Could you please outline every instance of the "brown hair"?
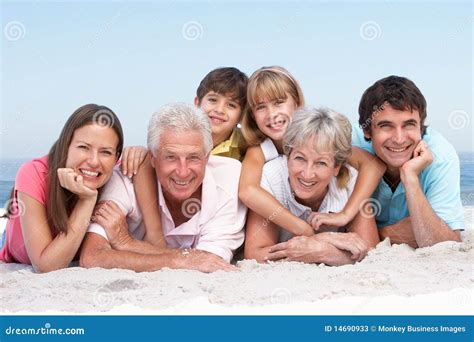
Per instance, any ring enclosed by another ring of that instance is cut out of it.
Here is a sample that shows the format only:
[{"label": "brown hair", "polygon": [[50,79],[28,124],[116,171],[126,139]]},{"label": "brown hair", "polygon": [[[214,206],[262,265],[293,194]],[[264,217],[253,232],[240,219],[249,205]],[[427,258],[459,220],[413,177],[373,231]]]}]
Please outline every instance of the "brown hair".
[{"label": "brown hair", "polygon": [[196,94],[200,103],[205,95],[211,91],[223,95],[228,95],[238,102],[242,111],[244,110],[247,102],[247,85],[248,79],[247,75],[236,68],[232,67],[223,67],[212,70],[204,77],[197,88]]},{"label": "brown hair", "polygon": [[69,118],[65,124],[58,139],[51,148],[48,157],[48,172],[47,179],[48,181],[46,206],[47,216],[52,233],[57,234],[61,232],[67,233],[67,221],[78,199],[76,195],[61,186],[57,174],[57,169],[65,167],[69,148],[74,134],[76,130],[86,125],[96,123],[103,126],[107,125],[115,131],[119,139],[118,145],[116,149],[116,159],[120,157],[123,147],[123,131],[119,120],[115,114],[107,107],[94,104],[87,104],[77,109]]},{"label": "brown hair", "polygon": [[[371,124],[374,116],[378,111],[382,110],[384,105],[388,103],[393,108],[399,110],[417,110],[420,116],[421,130],[422,137],[427,129],[424,123],[427,116],[427,104],[423,95],[417,86],[410,80],[404,77],[396,76],[392,75],[377,81],[364,92],[360,101],[359,108],[359,125],[365,131],[371,132]],[[364,139],[370,141],[370,139]]]},{"label": "brown hair", "polygon": [[274,100],[275,99],[286,99],[288,93],[299,107],[304,105],[304,97],[301,88],[295,78],[285,69],[279,66],[262,67],[254,72],[249,79],[247,90],[247,97],[248,105],[242,117],[242,133],[248,145],[253,146],[258,145],[267,138],[258,127],[253,117],[253,111],[257,104],[264,99]]}]

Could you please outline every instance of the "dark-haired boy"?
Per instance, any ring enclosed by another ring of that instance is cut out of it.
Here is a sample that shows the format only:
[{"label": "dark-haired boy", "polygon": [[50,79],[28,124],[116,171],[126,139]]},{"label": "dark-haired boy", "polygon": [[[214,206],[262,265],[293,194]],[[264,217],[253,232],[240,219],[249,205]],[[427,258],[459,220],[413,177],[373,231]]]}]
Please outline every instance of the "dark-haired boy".
[{"label": "dark-haired boy", "polygon": [[353,144],[375,154],[388,166],[381,182],[373,195],[375,202],[376,219],[381,239],[389,237],[393,243],[406,243],[414,247],[427,247],[443,241],[461,241],[460,230],[464,229],[464,219],[460,193],[460,172],[459,159],[453,146],[439,133],[424,125],[426,117],[426,100],[416,85],[406,77],[390,76],[376,82],[364,92],[359,105],[359,125],[363,130],[354,129]]},{"label": "dark-haired boy", "polygon": [[236,68],[232,67],[223,67],[211,71],[203,78],[197,90],[194,102],[209,118],[212,128],[212,135],[214,147],[210,154],[215,155],[229,157],[239,160],[241,159],[242,137],[240,130],[237,126],[240,120],[243,111],[246,105],[246,97],[248,77],[242,72]]}]

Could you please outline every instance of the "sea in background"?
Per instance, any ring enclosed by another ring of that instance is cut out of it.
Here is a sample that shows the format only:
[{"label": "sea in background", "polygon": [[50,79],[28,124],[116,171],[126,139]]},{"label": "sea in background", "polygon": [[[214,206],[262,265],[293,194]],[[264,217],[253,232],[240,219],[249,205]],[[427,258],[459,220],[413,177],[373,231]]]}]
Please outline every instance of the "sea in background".
[{"label": "sea in background", "polygon": [[[461,195],[463,206],[474,206],[474,152],[461,152],[459,153],[461,169]],[[10,197],[10,193],[13,187],[16,173],[18,169],[27,159],[0,159],[0,204],[3,208]]]}]

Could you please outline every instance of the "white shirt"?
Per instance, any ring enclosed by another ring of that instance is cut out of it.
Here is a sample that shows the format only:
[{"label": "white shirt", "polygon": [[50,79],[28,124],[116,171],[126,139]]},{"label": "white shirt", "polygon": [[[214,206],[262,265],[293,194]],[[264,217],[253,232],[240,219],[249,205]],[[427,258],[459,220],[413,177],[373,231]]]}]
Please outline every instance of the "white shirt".
[{"label": "white shirt", "polygon": [[[265,163],[262,172],[261,186],[270,193],[286,208],[292,213],[305,221],[312,211],[310,208],[298,202],[295,198],[289,182],[287,160],[287,156],[282,156]],[[342,211],[350,196],[352,194],[358,173],[355,169],[348,165],[344,165],[349,169],[350,178],[345,188],[339,188],[337,185],[337,178],[333,177],[328,186],[328,190],[317,212],[325,213]],[[284,229],[280,227],[279,242],[286,241],[290,239],[293,235]]]},{"label": "white shirt", "polygon": [[[168,248],[194,248],[207,251],[215,254],[230,262],[236,249],[241,246],[244,240],[244,227],[247,209],[238,199],[238,187],[241,165],[239,161],[225,157],[211,156],[206,167],[202,188],[202,203],[197,203],[201,208],[196,208],[196,201],[191,199],[183,204],[183,209],[191,216],[188,221],[176,227],[166,204],[160,184],[158,182],[158,198],[163,232]],[[111,178],[104,188],[100,200],[114,200],[127,216],[127,223],[131,236],[138,240],[142,240],[145,234],[145,229],[134,191],[132,182],[116,168]],[[107,238],[104,228],[94,222],[88,227],[88,232],[93,232]]]},{"label": "white shirt", "polygon": [[266,138],[260,145],[263,154],[265,159],[265,163],[276,158],[280,156],[277,149],[273,142],[270,138]]}]

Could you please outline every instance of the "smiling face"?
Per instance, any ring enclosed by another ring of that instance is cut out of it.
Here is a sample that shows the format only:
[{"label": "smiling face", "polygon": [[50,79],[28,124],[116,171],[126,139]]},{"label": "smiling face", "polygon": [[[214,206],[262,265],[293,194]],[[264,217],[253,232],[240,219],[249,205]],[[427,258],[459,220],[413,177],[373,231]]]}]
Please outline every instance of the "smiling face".
[{"label": "smiling face", "polygon": [[79,174],[83,177],[84,185],[92,189],[97,189],[103,186],[110,178],[116,162],[116,150],[119,140],[118,136],[112,128],[95,124],[88,124],[75,130],[73,137],[68,149],[68,153],[65,167],[74,169]]},{"label": "smiling face", "polygon": [[202,135],[197,131],[193,131],[181,132],[169,129],[165,129],[161,134],[159,147],[152,159],[152,164],[155,169],[158,181],[160,182],[165,198],[169,201],[180,203],[189,198],[201,188],[205,173],[205,169],[209,156],[205,154],[204,143]]},{"label": "smiling face", "polygon": [[384,161],[387,166],[387,171],[392,174],[399,174],[399,168],[405,163],[412,158],[414,150],[421,139],[421,129],[420,116],[417,110],[410,111],[408,110],[397,110],[388,104],[384,104],[383,109],[373,114],[372,117],[371,130],[364,130],[365,137],[371,139],[373,148],[377,156]]},{"label": "smiling face", "polygon": [[293,190],[298,201],[307,206],[316,209],[318,208],[327,192],[328,186],[332,178],[338,174],[340,166],[336,166],[333,154],[328,152],[317,152],[314,147],[314,140],[318,137],[313,137],[302,146],[292,149],[288,157],[288,164],[289,180],[292,191]]},{"label": "smiling face", "polygon": [[274,100],[264,99],[259,101],[252,111],[256,124],[261,131],[275,142],[281,141],[291,120],[292,115],[297,108],[297,104],[293,97],[286,93],[286,99],[272,99]]},{"label": "smiling face", "polygon": [[242,111],[241,107],[238,101],[234,99],[229,95],[222,95],[215,92],[209,91],[200,102],[198,97],[195,98],[195,105],[201,108],[204,113],[208,116],[212,129],[213,145],[215,146],[229,138],[240,119]]}]

